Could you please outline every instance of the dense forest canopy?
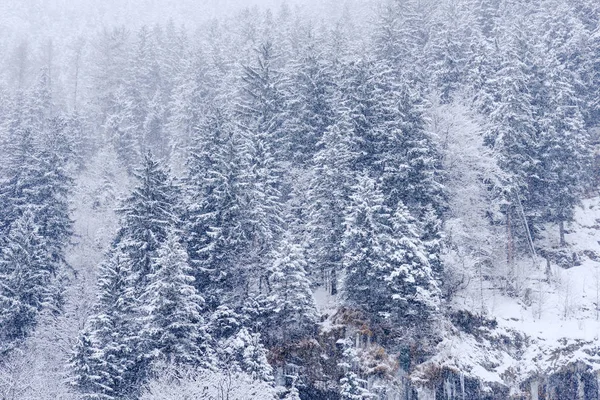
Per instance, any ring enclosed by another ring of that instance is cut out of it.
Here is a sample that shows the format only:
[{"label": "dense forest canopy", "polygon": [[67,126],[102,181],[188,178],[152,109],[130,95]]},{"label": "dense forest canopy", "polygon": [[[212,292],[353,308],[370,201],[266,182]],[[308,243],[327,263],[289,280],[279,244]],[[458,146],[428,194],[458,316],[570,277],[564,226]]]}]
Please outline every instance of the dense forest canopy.
[{"label": "dense forest canopy", "polygon": [[[596,207],[598,191],[596,150],[600,120],[600,6],[594,0],[453,0],[293,1],[6,1],[0,4],[0,239],[0,399],[430,399],[495,399],[531,397],[597,399],[598,346],[568,332],[549,351],[575,351],[565,343],[575,339],[581,355],[546,367],[529,331],[515,329],[503,312],[513,306],[525,321],[572,321],[594,324],[600,307],[599,255],[581,237],[598,222],[580,214]],[[590,297],[575,303],[575,279],[584,279]]]}]

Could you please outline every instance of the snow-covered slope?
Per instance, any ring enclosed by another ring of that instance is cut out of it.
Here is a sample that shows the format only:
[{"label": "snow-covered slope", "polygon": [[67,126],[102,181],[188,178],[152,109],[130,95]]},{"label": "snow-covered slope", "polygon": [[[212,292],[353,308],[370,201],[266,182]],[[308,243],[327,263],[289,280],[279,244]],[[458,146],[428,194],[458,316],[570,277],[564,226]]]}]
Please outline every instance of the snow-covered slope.
[{"label": "snow-covered slope", "polygon": [[[451,307],[452,322],[444,323],[445,339],[437,346],[436,355],[420,367],[413,379],[425,381],[433,368],[454,370],[459,376],[463,375],[485,382],[484,389],[490,393],[498,391],[498,387],[506,387],[512,395],[519,395],[525,388],[532,398],[537,398],[538,379],[547,379],[551,375],[575,368],[591,375],[600,371],[600,344],[598,340],[600,329],[598,305],[600,297],[600,208],[600,198],[586,199],[576,212],[575,221],[567,228],[567,249],[558,249],[558,229],[554,226],[545,227],[543,239],[538,242],[541,253],[551,258],[549,270],[546,259],[539,255],[518,261],[515,267],[520,278],[517,295],[510,296],[497,285],[472,279],[457,295]],[[464,389],[464,377],[456,387],[448,391]]]}]

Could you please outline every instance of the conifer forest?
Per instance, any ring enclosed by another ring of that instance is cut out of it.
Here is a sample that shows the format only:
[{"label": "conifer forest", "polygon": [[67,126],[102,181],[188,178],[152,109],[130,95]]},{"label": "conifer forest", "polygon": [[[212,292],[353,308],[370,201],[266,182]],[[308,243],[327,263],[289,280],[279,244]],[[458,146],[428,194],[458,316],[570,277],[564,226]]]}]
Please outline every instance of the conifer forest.
[{"label": "conifer forest", "polygon": [[591,0],[0,0],[0,400],[600,400],[600,1]]}]

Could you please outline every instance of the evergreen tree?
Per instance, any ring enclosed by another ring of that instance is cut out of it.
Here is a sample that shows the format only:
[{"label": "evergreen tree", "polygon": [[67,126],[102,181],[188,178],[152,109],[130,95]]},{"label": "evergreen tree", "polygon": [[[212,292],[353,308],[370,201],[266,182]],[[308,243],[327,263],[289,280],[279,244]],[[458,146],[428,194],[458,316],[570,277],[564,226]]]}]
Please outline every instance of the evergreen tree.
[{"label": "evergreen tree", "polygon": [[315,303],[310,286],[310,282],[307,277],[305,255],[303,249],[293,241],[287,234],[282,240],[273,257],[274,262],[269,282],[270,292],[269,300],[273,303],[273,316],[270,324],[269,335],[274,335],[275,339],[284,343],[304,337],[310,336],[315,330],[318,316]]},{"label": "evergreen tree", "polygon": [[361,400],[372,399],[375,397],[367,388],[367,382],[359,377],[356,371],[360,364],[360,360],[358,356],[357,351],[352,345],[352,341],[347,339],[343,343],[344,348],[343,352],[342,359],[338,366],[344,370],[344,374],[340,381],[340,395],[342,400]]},{"label": "evergreen tree", "polygon": [[431,18],[434,14],[434,7],[436,3],[432,2],[412,0],[405,1],[387,0],[382,3],[375,26],[374,46],[377,58],[394,70],[396,75],[409,82],[413,88],[420,90],[425,86],[426,61],[425,50],[429,37],[431,26]]},{"label": "evergreen tree", "polygon": [[281,149],[283,136],[282,127],[284,115],[284,95],[282,91],[282,77],[276,67],[278,60],[275,47],[272,42],[267,41],[256,50],[257,58],[254,66],[244,66],[242,79],[243,85],[241,102],[238,108],[240,114],[242,126],[260,141],[270,155],[278,159],[282,156]]},{"label": "evergreen tree", "polygon": [[72,374],[69,378],[69,385],[75,389],[80,395],[83,400],[110,399],[110,397],[101,393],[105,392],[110,392],[110,387],[104,386],[102,382],[106,380],[106,376],[103,375],[101,366],[102,362],[98,357],[99,353],[94,345],[90,332],[84,330],[78,337],[68,364],[69,370]]},{"label": "evergreen tree", "polygon": [[251,241],[246,205],[246,187],[247,181],[243,180],[242,149],[239,133],[227,121],[227,115],[215,110],[213,114],[208,116],[197,132],[196,144],[191,151],[186,180],[186,237],[187,249],[195,278],[195,285],[201,293],[206,293],[208,305],[215,307],[237,295],[234,289],[245,288],[248,277],[240,268],[240,261],[250,249]]},{"label": "evergreen tree", "polygon": [[143,164],[134,174],[137,181],[137,185],[130,196],[125,200],[122,206],[118,211],[122,217],[120,229],[115,240],[115,245],[123,244],[128,257],[131,260],[135,283],[139,295],[146,288],[149,281],[148,275],[152,273],[152,260],[161,244],[166,240],[169,229],[178,226],[180,216],[178,190],[167,173],[151,154],[146,154]]},{"label": "evergreen tree", "polygon": [[164,358],[168,363],[185,364],[201,364],[202,359],[206,357],[207,340],[202,313],[204,299],[197,293],[196,289],[192,284],[194,279],[191,275],[186,253],[174,232],[170,231],[165,242],[161,246],[153,263],[155,272],[149,276],[150,282],[142,298],[147,305],[143,308],[146,314],[143,334],[148,342],[146,345],[149,351],[157,353],[158,358]]},{"label": "evergreen tree", "polygon": [[243,86],[244,95],[238,109],[244,137],[244,173],[242,179],[247,186],[245,191],[246,201],[244,205],[247,215],[245,220],[248,224],[244,230],[248,240],[252,245],[251,253],[246,256],[243,268],[250,270],[249,276],[253,278],[248,289],[253,290],[258,285],[258,291],[264,290],[260,285],[266,277],[267,269],[263,267],[270,264],[269,256],[277,241],[277,236],[283,231],[284,223],[282,204],[289,191],[282,178],[282,161],[286,156],[282,149],[286,145],[281,127],[283,122],[283,96],[279,86],[279,76],[275,68],[276,60],[274,47],[269,41],[259,47],[256,67],[244,67]]},{"label": "evergreen tree", "polygon": [[366,382],[358,377],[357,374],[349,370],[340,381],[340,393],[341,399],[346,400],[357,400],[374,399],[373,395],[369,393],[369,391],[363,387]]},{"label": "evergreen tree", "polygon": [[429,60],[428,66],[430,73],[433,78],[435,87],[440,93],[440,100],[445,103],[451,101],[454,93],[464,85],[464,78],[469,52],[468,47],[469,43],[467,39],[471,34],[470,30],[473,25],[468,19],[469,15],[459,8],[463,5],[459,2],[443,2],[438,11],[438,21],[431,31],[431,37],[427,45],[427,49]]},{"label": "evergreen tree", "polygon": [[356,185],[347,217],[345,239],[345,257],[346,275],[344,296],[348,304],[363,310],[376,321],[386,320],[414,324],[418,324],[427,320],[427,316],[437,311],[439,296],[439,289],[421,241],[416,222],[401,203],[392,211],[385,204],[383,194],[371,178],[361,177]]},{"label": "evergreen tree", "polygon": [[126,69],[127,60],[130,53],[130,32],[123,25],[110,28],[104,28],[92,41],[92,53],[93,65],[92,63],[90,82],[92,91],[91,102],[91,111],[90,116],[96,126],[107,126],[107,118],[115,113],[117,107],[115,107],[115,94],[120,87],[122,87]]},{"label": "evergreen tree", "polygon": [[52,117],[53,107],[52,93],[51,92],[50,71],[46,68],[42,68],[37,81],[28,94],[25,100],[25,106],[23,110],[23,119],[24,127],[38,133],[43,132],[46,126],[46,122]]},{"label": "evergreen tree", "polygon": [[439,213],[443,211],[445,202],[439,169],[439,156],[425,128],[425,120],[419,104],[419,100],[406,85],[398,84],[390,69],[383,64],[374,62],[361,62],[348,66],[344,83],[342,99],[349,111],[349,115],[352,126],[350,143],[350,150],[355,158],[352,165],[353,170],[360,174],[365,174],[381,181],[387,204],[391,208],[401,200],[417,215],[421,215],[429,204]]},{"label": "evergreen tree", "polygon": [[573,220],[574,208],[579,202],[586,184],[585,180],[591,164],[588,137],[584,129],[584,121],[579,106],[579,100],[572,83],[573,78],[571,73],[556,61],[548,66],[549,100],[545,114],[540,118],[541,134],[537,144],[541,162],[537,166],[538,172],[535,176],[540,180],[533,183],[532,192],[538,195],[533,198],[541,204],[537,206],[543,210],[543,220],[554,222],[559,224],[560,244],[565,246],[564,231],[564,223]]},{"label": "evergreen tree", "polygon": [[34,139],[30,130],[22,130],[19,125],[18,135],[13,137],[7,149],[8,156],[6,162],[2,184],[0,187],[0,202],[2,206],[0,210],[0,221],[2,224],[2,231],[5,235],[9,232],[11,224],[21,215],[24,208],[32,208],[34,204],[29,193],[27,192],[27,188],[35,188],[36,184],[37,166],[40,161],[36,158],[37,150],[34,143]]},{"label": "evergreen tree", "polygon": [[143,125],[143,148],[154,153],[161,159],[167,159],[170,155],[171,141],[168,135],[168,131],[164,128],[165,124],[165,111],[161,94],[158,90],[153,96],[148,103],[148,110]]},{"label": "evergreen tree", "polygon": [[[99,288],[99,296],[96,315],[92,319],[90,324],[91,332],[90,337],[91,345],[78,347],[80,352],[75,354],[75,359],[86,360],[86,353],[92,352],[96,360],[91,364],[87,362],[77,363],[72,371],[72,376],[80,382],[94,382],[92,398],[113,399],[127,398],[134,395],[144,378],[148,355],[142,354],[139,320],[136,316],[136,305],[134,285],[132,281],[132,262],[121,249],[116,249],[100,267],[98,284]],[[77,388],[85,392],[91,388],[86,386]],[[93,367],[90,372],[86,372],[87,367]]]},{"label": "evergreen tree", "polygon": [[[70,142],[70,138],[66,137],[66,122],[61,118],[54,118],[49,121],[49,125],[42,145],[43,149],[39,155],[39,164],[37,174],[37,182],[38,188],[35,194],[36,199],[30,199],[27,204],[36,204],[40,208],[36,212],[36,220],[40,227],[40,233],[45,239],[47,252],[56,272],[60,266],[66,264],[65,256],[65,250],[73,233],[72,231],[73,221],[71,220],[69,199],[74,183],[73,179],[68,171],[73,156],[73,152]],[[29,187],[29,192],[33,189]]]},{"label": "evergreen tree", "polygon": [[139,162],[140,154],[139,137],[136,131],[136,125],[133,114],[133,104],[124,87],[121,86],[115,90],[112,96],[111,106],[107,113],[105,124],[105,128],[109,138],[112,142],[121,163],[130,173],[133,169],[133,166]]},{"label": "evergreen tree", "polygon": [[32,211],[26,210],[12,225],[0,255],[0,343],[4,348],[16,340],[24,339],[36,324],[38,314],[42,309],[46,302],[52,275],[52,267],[45,249],[45,242],[40,233]]},{"label": "evergreen tree", "polygon": [[535,176],[536,165],[539,161],[539,156],[536,145],[538,132],[535,123],[536,109],[533,103],[534,74],[532,70],[534,64],[534,58],[529,39],[524,31],[523,21],[517,21],[504,54],[504,60],[494,79],[498,91],[497,100],[490,115],[491,123],[491,128],[486,137],[486,143],[495,149],[499,155],[499,164],[511,179],[505,189],[507,222],[511,230],[522,224],[512,224],[511,220],[516,220],[519,201],[524,205],[526,214],[531,214],[533,207],[530,188],[531,178]]},{"label": "evergreen tree", "polygon": [[307,198],[307,255],[309,263],[309,273],[315,283],[329,282],[331,293],[337,294],[337,277],[341,276],[343,252],[341,244],[344,230],[344,221],[345,211],[349,201],[350,191],[354,177],[351,167],[354,157],[350,149],[350,134],[352,127],[346,112],[342,111],[337,122],[327,129],[318,145],[319,149],[313,160],[314,165]]},{"label": "evergreen tree", "polygon": [[273,370],[267,359],[267,351],[261,341],[260,334],[249,332],[246,328],[242,328],[235,337],[237,342],[243,344],[239,349],[241,352],[240,363],[242,370],[249,374],[254,379],[269,382],[273,382]]},{"label": "evergreen tree", "polygon": [[395,100],[392,105],[390,134],[386,134],[381,157],[381,162],[383,170],[381,177],[387,205],[394,208],[399,202],[403,202],[416,217],[421,218],[431,208],[439,218],[446,209],[446,201],[444,189],[442,182],[441,159],[439,152],[426,128],[421,101],[407,88],[401,88],[396,91]]},{"label": "evergreen tree", "polygon": [[211,68],[204,63],[201,54],[194,53],[182,61],[183,66],[175,78],[175,84],[169,106],[169,113],[165,129],[169,132],[173,152],[171,161],[176,165],[183,165],[190,156],[189,152],[191,148],[198,147],[198,144],[194,144],[194,139],[198,138],[197,130],[202,129],[202,125],[207,123],[205,115],[210,119],[211,113],[210,109],[213,105],[213,97],[211,89],[214,85],[214,73]]},{"label": "evergreen tree", "polygon": [[293,64],[291,68],[293,72],[287,83],[285,96],[288,114],[283,125],[288,138],[286,146],[290,146],[289,152],[293,160],[297,161],[302,165],[310,162],[318,149],[318,144],[325,132],[334,120],[334,85],[332,68],[315,49],[307,50],[307,54]]},{"label": "evergreen tree", "polygon": [[229,309],[224,308],[220,308],[211,322],[213,334],[219,338],[216,340],[215,349],[218,360],[219,367],[224,370],[233,372],[242,371],[251,375],[253,379],[268,382],[273,382],[273,369],[267,359],[267,351],[261,341],[261,335],[258,333],[253,333],[247,328],[241,325],[243,318],[238,316]]}]

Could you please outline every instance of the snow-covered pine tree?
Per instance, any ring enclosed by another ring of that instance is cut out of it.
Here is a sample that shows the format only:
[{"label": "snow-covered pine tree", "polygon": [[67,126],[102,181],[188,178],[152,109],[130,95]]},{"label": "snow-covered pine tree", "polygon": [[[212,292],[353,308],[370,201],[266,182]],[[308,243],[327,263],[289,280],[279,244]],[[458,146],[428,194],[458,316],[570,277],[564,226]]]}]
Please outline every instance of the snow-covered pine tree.
[{"label": "snow-covered pine tree", "polygon": [[130,53],[130,31],[124,26],[116,26],[112,28],[105,28],[95,37],[91,41],[91,58],[93,61],[90,71],[90,84],[92,93],[90,100],[90,117],[96,126],[107,126],[107,118],[115,113],[117,109],[115,106],[115,94],[122,85],[126,71],[127,58]]},{"label": "snow-covered pine tree", "polygon": [[83,170],[94,153],[97,148],[98,138],[93,137],[91,134],[92,127],[88,120],[87,115],[84,115],[76,110],[75,110],[65,116],[65,126],[64,137],[68,139],[68,142],[71,148],[71,157],[72,161],[77,167],[78,171]]},{"label": "snow-covered pine tree", "polygon": [[431,31],[431,37],[427,44],[428,70],[433,79],[434,87],[440,94],[440,100],[444,103],[450,102],[455,92],[463,86],[467,61],[470,57],[468,45],[470,44],[467,39],[471,34],[470,30],[474,24],[467,18],[471,16],[459,7],[467,5],[462,2],[442,2],[437,12],[438,16]]},{"label": "snow-covered pine tree", "polygon": [[68,367],[70,374],[68,382],[69,386],[76,390],[80,396],[82,400],[94,400],[106,398],[111,398],[103,394],[111,390],[109,386],[105,386],[109,379],[104,374],[101,367],[103,361],[98,357],[101,353],[96,349],[92,340],[91,334],[88,330],[84,330],[79,334],[68,363]]},{"label": "snow-covered pine tree", "polygon": [[[45,271],[46,276],[41,282],[23,272],[21,279],[31,279],[31,284],[36,286],[37,296],[44,296],[44,303],[56,300],[52,307],[60,306],[60,288],[51,286],[58,282],[51,279],[60,274],[61,267],[65,265],[65,250],[72,233],[72,227],[68,199],[73,181],[66,171],[70,148],[64,145],[63,129],[64,125],[60,119],[50,119],[43,121],[39,119],[43,131],[35,133],[30,129],[15,125],[11,141],[8,145],[9,155],[4,166],[5,179],[0,192],[0,202],[2,206],[0,213],[1,229],[4,233],[7,249],[16,244],[10,244],[13,227],[20,227],[21,231],[20,235],[25,235],[22,230],[30,226],[28,222],[16,223],[23,218],[33,220],[39,248],[32,252],[32,257],[41,256],[40,272]],[[23,332],[32,327],[23,322]],[[40,304],[31,304],[37,311],[41,309]],[[56,142],[63,142],[62,146],[55,146]],[[8,252],[3,255],[9,257]],[[16,281],[13,286],[18,286]]]},{"label": "snow-covered pine tree", "polygon": [[354,183],[354,174],[351,166],[355,157],[351,151],[350,142],[352,126],[346,110],[341,110],[336,122],[326,130],[318,144],[319,149],[313,160],[314,167],[311,174],[307,199],[307,217],[308,223],[306,223],[308,272],[313,282],[320,285],[324,284],[328,286],[332,294],[337,294],[338,286],[338,279],[341,275],[343,252],[341,244],[344,230],[344,218],[350,195],[350,189]]},{"label": "snow-covered pine tree", "polygon": [[246,182],[243,178],[242,169],[242,148],[240,134],[228,121],[229,117],[220,110],[212,110],[200,126],[196,134],[195,145],[190,151],[186,181],[186,207],[185,216],[186,246],[196,280],[194,284],[204,296],[210,308],[215,308],[237,296],[237,290],[245,287],[248,277],[239,267],[241,259],[250,251],[251,237],[248,231],[250,224],[246,212]]},{"label": "snow-covered pine tree", "polygon": [[555,60],[547,66],[548,95],[549,101],[540,119],[541,133],[537,145],[540,156],[540,162],[537,166],[536,183],[532,191],[537,195],[533,198],[540,203],[538,207],[542,208],[542,219],[559,224],[560,245],[565,246],[565,223],[573,219],[575,206],[579,203],[586,185],[586,177],[589,173],[589,168],[592,162],[590,153],[589,139],[584,127],[584,120],[579,107],[580,101],[573,84],[574,76]]},{"label": "snow-covered pine tree", "polygon": [[363,61],[347,66],[342,84],[342,93],[341,100],[347,108],[352,127],[350,134],[350,150],[355,158],[352,162],[352,170],[381,180],[382,188],[388,206],[393,207],[401,200],[417,215],[421,215],[429,204],[439,213],[443,212],[444,204],[443,188],[440,183],[439,156],[425,128],[425,121],[419,104],[420,99],[407,85],[398,83],[390,68],[381,62]]},{"label": "snow-covered pine tree", "polygon": [[262,335],[271,338],[274,342],[287,343],[306,337],[310,337],[315,332],[318,316],[315,303],[306,270],[307,265],[304,249],[293,240],[288,233],[281,241],[273,256],[272,272],[269,278],[269,301],[273,303],[274,309],[268,325],[270,329]]},{"label": "snow-covered pine tree", "polygon": [[[70,209],[69,198],[73,188],[74,182],[69,170],[73,157],[73,149],[71,145],[71,138],[67,137],[66,122],[61,118],[56,117],[49,120],[43,137],[38,158],[37,183],[38,187],[34,198],[29,199],[28,204],[35,204],[40,208],[36,212],[36,221],[39,225],[41,234],[44,238],[48,255],[53,265],[53,272],[57,272],[60,266],[66,264],[66,248],[72,235],[73,223],[70,216]],[[32,187],[27,187],[28,192],[33,192]]]},{"label": "snow-covered pine tree", "polygon": [[12,225],[9,233],[4,242],[0,258],[0,348],[5,350],[11,346],[14,341],[24,339],[36,324],[38,314],[44,306],[49,290],[52,274],[52,266],[45,248],[45,240],[40,234],[38,225],[35,221],[35,213],[30,210],[25,210]]},{"label": "snow-covered pine tree", "polygon": [[264,265],[268,265],[268,258],[276,244],[278,236],[283,231],[284,223],[282,203],[289,189],[284,187],[282,163],[285,158],[285,139],[281,128],[284,116],[283,106],[284,98],[279,85],[279,75],[275,69],[276,59],[273,43],[266,42],[257,50],[258,58],[255,66],[244,68],[241,104],[238,107],[239,122],[244,140],[244,167],[242,179],[246,186],[245,196],[247,200],[244,204],[248,225],[245,229],[249,241],[252,245],[252,252],[245,257],[246,268],[251,271],[249,275],[252,279],[248,290],[265,291],[261,284],[266,276]]},{"label": "snow-covered pine tree", "polygon": [[153,353],[154,357],[176,364],[189,364],[206,367],[208,356],[208,339],[202,313],[204,304],[204,300],[193,285],[194,278],[191,274],[187,253],[179,242],[179,237],[172,229],[168,234],[166,239],[159,249],[156,257],[153,261],[153,269],[154,273],[149,276],[149,283],[142,298],[144,304],[142,308],[144,325],[142,334],[144,338],[146,351]]},{"label": "snow-covered pine tree", "polygon": [[165,126],[166,122],[164,102],[162,93],[158,90],[148,102],[146,115],[143,124],[143,144],[142,149],[153,152],[159,159],[167,159],[170,155],[171,141]]},{"label": "snow-covered pine tree", "polygon": [[393,69],[395,75],[401,77],[415,89],[420,90],[427,85],[426,76],[426,66],[425,47],[429,38],[429,32],[431,28],[431,18],[434,14],[435,2],[411,0],[405,1],[387,0],[382,2],[376,20],[373,42],[377,59]]},{"label": "snow-covered pine tree", "polygon": [[33,136],[31,130],[23,130],[20,123],[16,123],[14,129],[11,129],[9,142],[4,149],[8,155],[6,163],[3,167],[2,185],[0,185],[0,217],[1,231],[5,235],[9,232],[11,224],[21,215],[23,207],[33,207],[24,189],[28,187],[35,187],[35,182],[33,177],[37,174],[35,164],[39,164],[39,160],[34,156],[38,153],[35,145]]},{"label": "snow-covered pine tree", "polygon": [[195,141],[200,135],[197,130],[203,130],[202,125],[206,124],[205,115],[211,116],[210,108],[213,104],[211,89],[214,85],[214,72],[204,61],[201,54],[193,53],[188,55],[181,61],[182,65],[181,69],[174,78],[174,86],[168,109],[169,113],[165,129],[167,130],[171,139],[172,152],[171,157],[172,164],[182,169],[190,156],[190,149],[200,147]]},{"label": "snow-covered pine tree", "polygon": [[36,134],[44,131],[48,119],[52,117],[53,109],[53,103],[50,78],[50,71],[46,68],[42,68],[39,74],[37,82],[31,89],[25,99],[25,106],[23,110],[23,121],[25,129],[30,129]]},{"label": "snow-covered pine tree", "polygon": [[225,307],[220,307],[213,315],[211,321],[211,333],[215,339],[215,351],[218,367],[223,370],[235,373],[241,371],[247,373],[253,377],[253,379],[269,382],[273,382],[273,369],[267,359],[268,352],[262,343],[260,334],[251,332],[247,327],[242,326],[242,323],[248,323],[244,321],[245,316],[240,315]]},{"label": "snow-covered pine tree", "polygon": [[288,151],[293,160],[297,161],[302,165],[310,163],[318,149],[318,144],[326,130],[333,122],[335,117],[334,102],[334,83],[332,67],[316,49],[311,48],[305,51],[305,54],[290,67],[292,76],[286,81],[285,90],[287,116],[284,122],[283,126],[289,139],[286,145],[290,147]]},{"label": "snow-covered pine tree", "polygon": [[133,104],[131,99],[123,86],[118,86],[111,95],[111,100],[110,107],[107,111],[104,127],[109,140],[112,142],[121,163],[130,173],[140,160],[140,149],[133,112]]},{"label": "snow-covered pine tree", "polygon": [[[540,158],[537,150],[538,132],[535,122],[536,110],[532,91],[535,87],[534,80],[535,55],[532,48],[533,44],[528,35],[522,18],[514,22],[508,42],[503,50],[503,60],[500,68],[492,79],[496,92],[495,104],[492,105],[490,131],[485,135],[486,143],[497,152],[500,166],[509,180],[503,189],[505,200],[504,213],[506,217],[507,231],[511,232],[507,245],[508,263],[512,265],[515,253],[515,244],[528,244],[526,229],[522,229],[524,216],[520,213],[522,204],[525,216],[531,216],[536,212],[531,189],[531,181],[536,175],[536,167]],[[517,237],[522,239],[515,242],[510,237]]]},{"label": "snow-covered pine tree", "polygon": [[174,184],[168,172],[148,153],[144,158],[142,166],[134,172],[137,184],[130,196],[125,200],[118,211],[121,216],[121,225],[115,241],[115,246],[122,245],[132,263],[132,271],[138,296],[144,291],[149,281],[149,276],[152,272],[152,260],[161,244],[166,240],[169,229],[179,226],[181,213],[180,208],[179,189]]},{"label": "snow-covered pine tree", "polygon": [[[65,137],[65,124],[62,118],[42,118],[39,113],[25,109],[15,110],[15,114],[9,123],[8,131],[9,139],[5,146],[5,150],[8,155],[2,171],[3,184],[0,188],[0,202],[3,206],[0,212],[0,230],[8,231],[8,227],[27,209],[33,212],[42,236],[48,241],[49,251],[55,269],[64,259],[64,249],[71,235],[72,222],[69,215],[68,198],[72,187],[73,181],[67,170],[72,154],[69,138]],[[33,124],[23,120],[20,116],[27,113],[37,115],[36,119],[37,131],[26,126]]]},{"label": "snow-covered pine tree", "polygon": [[348,371],[340,381],[340,398],[344,400],[359,400],[374,399],[373,395],[369,393],[369,391],[363,387],[364,383],[364,380],[360,379],[355,372]]},{"label": "snow-covered pine tree", "polygon": [[125,86],[132,105],[132,115],[138,139],[143,140],[144,124],[148,115],[149,109],[149,104],[155,94],[161,90],[161,67],[159,57],[159,42],[160,31],[150,29],[148,26],[144,25],[137,31],[133,54],[129,61],[125,82]]},{"label": "snow-covered pine tree", "polygon": [[240,365],[243,371],[249,374],[253,379],[268,382],[273,382],[273,370],[267,359],[267,350],[262,343],[260,334],[251,332],[245,328],[242,328],[235,337]]},{"label": "snow-covered pine tree", "polygon": [[385,103],[388,116],[385,139],[381,150],[382,186],[388,206],[395,207],[399,202],[403,202],[416,217],[421,219],[427,211],[433,210],[439,219],[446,208],[446,201],[444,189],[442,182],[443,176],[441,169],[441,157],[425,125],[425,118],[423,114],[423,100],[407,86],[398,86],[390,83],[390,89],[395,95]]},{"label": "snow-covered pine tree", "polygon": [[376,322],[402,323],[406,325],[427,324],[429,316],[437,311],[439,304],[439,287],[426,254],[426,249],[421,241],[417,223],[411,216],[406,207],[400,203],[394,210],[386,206],[384,197],[375,180],[364,176],[359,178],[354,190],[348,212],[344,242],[346,276],[344,286],[344,298],[348,305],[362,310]]},{"label": "snow-covered pine tree", "polygon": [[121,248],[116,248],[100,266],[98,286],[99,295],[96,313],[89,323],[88,339],[77,346],[71,360],[71,379],[77,390],[90,399],[98,399],[115,400],[134,396],[145,376],[149,356],[142,353],[139,320],[136,316],[135,288],[132,279],[132,262]]},{"label": "snow-covered pine tree", "polygon": [[283,133],[281,129],[283,123],[285,99],[282,89],[281,74],[277,69],[278,56],[276,47],[272,42],[266,41],[255,50],[257,57],[254,65],[245,66],[242,77],[242,88],[241,101],[238,108],[242,126],[263,142],[264,146],[268,146],[266,150],[279,160],[281,156]]}]

